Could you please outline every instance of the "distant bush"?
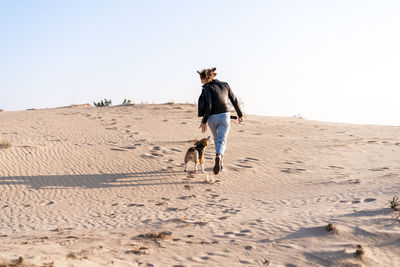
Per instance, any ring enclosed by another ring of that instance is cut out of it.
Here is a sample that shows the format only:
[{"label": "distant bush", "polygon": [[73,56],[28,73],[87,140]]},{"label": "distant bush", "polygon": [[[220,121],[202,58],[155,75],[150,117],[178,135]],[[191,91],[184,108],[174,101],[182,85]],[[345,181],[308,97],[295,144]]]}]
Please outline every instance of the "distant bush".
[{"label": "distant bush", "polygon": [[299,119],[303,120],[301,119],[304,119],[304,116],[303,115],[299,113],[299,114],[294,115],[293,118]]},{"label": "distant bush", "polygon": [[133,102],[129,99],[124,99],[122,105],[130,104]]},{"label": "distant bush", "polygon": [[11,147],[11,143],[5,140],[1,140],[0,143],[0,149],[4,149],[9,148]]},{"label": "distant bush", "polygon": [[111,106],[112,104],[111,98],[110,100],[104,99],[97,103],[95,102],[93,102],[94,106],[99,107]]}]

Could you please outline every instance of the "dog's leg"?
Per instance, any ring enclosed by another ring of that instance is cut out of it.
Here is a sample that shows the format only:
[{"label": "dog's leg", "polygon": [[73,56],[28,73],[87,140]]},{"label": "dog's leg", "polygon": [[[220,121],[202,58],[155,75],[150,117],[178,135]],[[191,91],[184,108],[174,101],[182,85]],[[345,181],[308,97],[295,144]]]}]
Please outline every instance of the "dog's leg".
[{"label": "dog's leg", "polygon": [[199,161],[199,157],[197,149],[194,154],[195,169],[196,174],[198,171],[197,166]]},{"label": "dog's leg", "polygon": [[204,150],[203,153],[201,157],[200,156],[200,161],[202,173],[205,173],[204,168],[204,157],[203,159],[204,155]]}]

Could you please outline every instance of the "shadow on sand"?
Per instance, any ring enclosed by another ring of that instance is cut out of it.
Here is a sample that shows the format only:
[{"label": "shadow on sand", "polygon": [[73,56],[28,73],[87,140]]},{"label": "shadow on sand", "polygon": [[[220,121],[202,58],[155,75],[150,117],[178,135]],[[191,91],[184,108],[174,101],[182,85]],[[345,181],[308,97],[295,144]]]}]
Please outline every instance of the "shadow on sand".
[{"label": "shadow on sand", "polygon": [[[168,171],[160,170],[158,171],[154,171],[130,173],[91,174],[86,174],[78,175],[74,174],[62,175],[51,175],[29,176],[18,176],[0,177],[0,185],[12,186],[19,185],[26,185],[31,188],[36,189],[60,189],[80,187],[83,188],[101,188],[124,187],[153,186],[178,185],[185,184],[182,179],[186,177],[187,174],[182,171]],[[191,184],[201,184],[204,182],[196,180],[198,181],[190,181]]]}]

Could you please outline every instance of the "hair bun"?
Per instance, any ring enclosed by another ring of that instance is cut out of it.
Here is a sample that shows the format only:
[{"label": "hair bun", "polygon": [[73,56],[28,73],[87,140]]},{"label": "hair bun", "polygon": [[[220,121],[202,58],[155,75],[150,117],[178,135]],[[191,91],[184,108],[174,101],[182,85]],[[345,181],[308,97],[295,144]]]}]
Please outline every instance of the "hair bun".
[{"label": "hair bun", "polygon": [[201,71],[197,71],[197,72],[200,76],[201,79],[207,81],[205,82],[209,82],[213,80],[217,74],[215,71],[216,69],[216,67],[215,67],[208,69],[204,69]]}]

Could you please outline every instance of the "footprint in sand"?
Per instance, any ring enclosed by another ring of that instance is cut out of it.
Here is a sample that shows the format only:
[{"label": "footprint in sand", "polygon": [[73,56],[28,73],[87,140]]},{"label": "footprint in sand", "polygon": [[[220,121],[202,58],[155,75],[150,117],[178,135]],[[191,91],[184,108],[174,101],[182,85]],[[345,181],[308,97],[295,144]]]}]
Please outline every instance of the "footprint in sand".
[{"label": "footprint in sand", "polygon": [[137,143],[132,146],[138,147],[143,145],[139,143],[138,143]]},{"label": "footprint in sand", "polygon": [[330,167],[328,168],[337,169],[345,169],[343,167],[332,165],[331,165],[327,167]]},{"label": "footprint in sand", "polygon": [[109,150],[116,151],[126,151],[126,150],[119,148],[112,148]]},{"label": "footprint in sand", "polygon": [[227,209],[221,212],[225,214],[226,214],[226,213],[234,215],[240,212],[242,210],[232,208],[228,208],[230,209]]},{"label": "footprint in sand", "polygon": [[281,169],[280,171],[286,173],[298,173],[307,171],[306,169],[296,168],[297,169],[287,168],[283,168],[285,169]]},{"label": "footprint in sand", "polygon": [[196,177],[194,176],[194,172],[188,172],[188,175],[185,177],[188,179]]},{"label": "footprint in sand", "polygon": [[127,207],[143,207],[146,205],[142,204],[130,203],[132,204],[128,204]]},{"label": "footprint in sand", "polygon": [[367,198],[363,200],[365,201],[363,202],[373,202],[377,200],[378,199],[372,198]]},{"label": "footprint in sand", "polygon": [[133,146],[127,146],[121,148],[132,150],[137,148],[137,146],[135,145]]},{"label": "footprint in sand", "polygon": [[141,157],[144,158],[149,158],[153,159],[156,157],[150,154],[146,153],[144,154],[142,154]]},{"label": "footprint in sand", "polygon": [[254,168],[252,166],[248,165],[241,164],[237,164],[234,166],[241,168]]},{"label": "footprint in sand", "polygon": [[177,199],[184,200],[196,198],[196,195],[189,195],[187,196],[182,196],[177,198]]},{"label": "footprint in sand", "polygon": [[233,235],[236,233],[229,231],[228,232],[224,232],[224,235]]},{"label": "footprint in sand", "polygon": [[389,170],[389,167],[383,167],[381,168],[374,168],[368,169],[371,171],[382,171]]}]

